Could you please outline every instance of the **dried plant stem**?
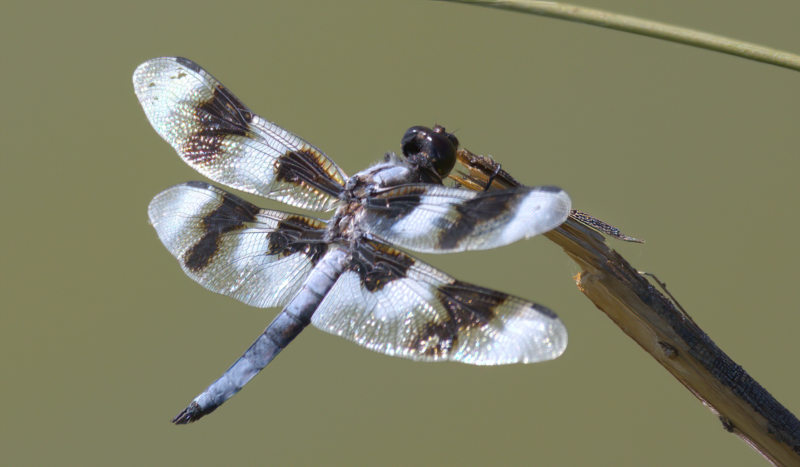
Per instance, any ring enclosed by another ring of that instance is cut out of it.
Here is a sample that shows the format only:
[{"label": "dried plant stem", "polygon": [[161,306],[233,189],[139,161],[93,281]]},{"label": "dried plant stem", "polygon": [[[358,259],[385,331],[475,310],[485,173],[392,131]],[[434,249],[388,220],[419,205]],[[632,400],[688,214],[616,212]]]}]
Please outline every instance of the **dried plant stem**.
[{"label": "dried plant stem", "polygon": [[[774,465],[787,466],[800,465],[800,421],[719,348],[685,311],[660,293],[618,253],[608,247],[600,234],[582,222],[580,217],[570,216],[563,225],[545,234],[547,238],[562,247],[567,255],[578,264],[582,272],[575,277],[578,288],[601,310],[717,416],[726,430],[737,435]],[[514,177],[504,171],[490,158],[476,155],[462,148],[458,154],[459,161],[469,171],[452,173],[450,177],[464,187],[482,192],[489,183],[492,189],[507,189],[522,185]]]}]

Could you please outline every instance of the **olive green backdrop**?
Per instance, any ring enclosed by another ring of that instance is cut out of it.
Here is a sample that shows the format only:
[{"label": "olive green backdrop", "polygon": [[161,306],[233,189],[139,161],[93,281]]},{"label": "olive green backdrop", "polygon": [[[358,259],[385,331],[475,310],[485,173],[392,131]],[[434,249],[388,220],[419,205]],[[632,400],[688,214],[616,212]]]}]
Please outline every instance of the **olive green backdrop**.
[{"label": "olive green backdrop", "polygon": [[[153,195],[174,184],[200,179],[151,128],[134,95],[130,77],[138,63],[163,55],[187,56],[209,70],[256,112],[313,142],[351,175],[398,147],[407,126],[444,124],[473,152],[492,155],[524,183],[557,185],[569,191],[575,205],[646,241],[647,245],[613,243],[637,268],[657,273],[706,332],[785,406],[800,414],[800,316],[797,299],[800,73],[676,44],[550,19],[446,3],[399,1],[160,2],[5,5],[2,22],[2,280],[0,456],[8,466],[291,465],[649,465],[766,465],[753,450],[724,430],[712,414],[575,289],[572,277],[579,270],[556,246],[542,237],[493,251],[424,258],[460,278],[543,303],[556,311],[568,326],[571,344],[562,359],[541,364],[483,368],[457,364],[424,364],[382,356],[311,327],[225,407],[195,425],[176,427],[168,421],[242,353],[275,315],[209,292],[185,277],[147,222],[146,208]],[[724,0],[639,1],[581,0],[581,4],[704,30],[799,53],[800,4],[795,0],[759,2]],[[247,197],[268,208],[280,204]]]}]

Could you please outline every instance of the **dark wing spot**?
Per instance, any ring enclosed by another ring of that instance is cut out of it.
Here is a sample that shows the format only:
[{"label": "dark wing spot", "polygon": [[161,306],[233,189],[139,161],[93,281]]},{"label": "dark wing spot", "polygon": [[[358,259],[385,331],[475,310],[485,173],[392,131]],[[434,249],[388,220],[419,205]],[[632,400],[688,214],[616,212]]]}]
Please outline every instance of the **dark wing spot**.
[{"label": "dark wing spot", "polygon": [[240,198],[230,194],[226,194],[221,205],[216,209],[203,217],[202,222],[205,234],[193,246],[186,251],[183,258],[186,267],[197,274],[209,265],[218,251],[222,238],[226,233],[244,228],[247,222],[255,221],[255,215],[259,211],[258,207]]},{"label": "dark wing spot", "polygon": [[461,329],[466,329],[470,327],[481,327],[491,322],[497,314],[497,309],[507,300],[508,295],[500,292],[471,285],[458,281],[442,286],[436,291],[437,297],[447,311],[450,318],[458,323]]},{"label": "dark wing spot", "polygon": [[209,165],[213,164],[220,158],[225,136],[224,134],[210,134],[205,129],[189,136],[181,151],[187,160],[196,165]]},{"label": "dark wing spot", "polygon": [[362,286],[371,293],[382,290],[385,286],[393,281],[407,277],[407,272],[415,263],[414,258],[399,251],[384,245],[370,243],[359,246],[349,269],[359,274]]},{"label": "dark wing spot", "polygon": [[194,117],[198,125],[198,130],[189,136],[182,149],[186,159],[195,164],[206,165],[213,163],[219,158],[221,149],[227,136],[250,136],[249,125],[252,121],[253,115],[247,107],[222,85],[217,84],[212,98],[199,104],[194,110]]},{"label": "dark wing spot", "polygon": [[376,217],[379,224],[383,222],[389,221],[393,223],[399,221],[411,213],[421,202],[421,195],[410,194],[399,197],[392,197],[391,199],[371,198],[367,199],[369,209],[372,215]]},{"label": "dark wing spot", "polygon": [[289,151],[277,158],[275,166],[276,179],[280,182],[302,186],[310,186],[335,197],[339,195],[343,189],[342,184],[336,180],[338,175],[324,156],[313,149],[305,149],[294,151]]},{"label": "dark wing spot", "polygon": [[413,342],[414,346],[421,354],[432,357],[442,357],[448,355],[458,343],[459,335],[465,333],[474,328],[481,328],[491,323],[497,315],[497,311],[507,299],[508,295],[503,293],[470,285],[457,281],[451,284],[444,285],[436,290],[437,298],[444,308],[447,314],[447,319],[442,322],[431,322],[421,329]]},{"label": "dark wing spot", "polygon": [[324,224],[314,222],[310,219],[300,216],[290,216],[278,224],[277,228],[269,234],[269,255],[279,255],[284,258],[299,252],[310,259],[312,265],[316,265],[322,256],[327,252],[328,244],[322,242],[324,231]]},{"label": "dark wing spot", "polygon": [[417,185],[410,185],[394,188],[381,196],[371,198],[367,198],[367,206],[371,214],[375,219],[375,224],[379,226],[389,223],[394,223],[402,219],[414,211],[415,208],[420,205],[422,198],[428,191],[429,187]]},{"label": "dark wing spot", "polygon": [[454,249],[464,240],[469,238],[477,230],[486,225],[498,222],[512,212],[514,207],[518,202],[521,194],[518,190],[506,192],[493,192],[473,198],[460,205],[454,205],[457,216],[456,220],[448,227],[446,218],[441,218],[439,246],[445,249]]}]

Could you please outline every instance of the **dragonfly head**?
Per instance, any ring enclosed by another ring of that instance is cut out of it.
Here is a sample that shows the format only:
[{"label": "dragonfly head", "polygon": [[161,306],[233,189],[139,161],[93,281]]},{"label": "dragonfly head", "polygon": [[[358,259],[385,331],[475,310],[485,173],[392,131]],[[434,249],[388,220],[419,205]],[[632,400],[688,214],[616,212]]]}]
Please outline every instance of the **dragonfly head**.
[{"label": "dragonfly head", "polygon": [[408,129],[401,140],[402,152],[410,162],[434,172],[442,179],[448,175],[455,165],[456,161],[456,152],[460,143],[452,133],[447,133],[444,127],[435,124],[433,129],[422,126],[415,126]]}]

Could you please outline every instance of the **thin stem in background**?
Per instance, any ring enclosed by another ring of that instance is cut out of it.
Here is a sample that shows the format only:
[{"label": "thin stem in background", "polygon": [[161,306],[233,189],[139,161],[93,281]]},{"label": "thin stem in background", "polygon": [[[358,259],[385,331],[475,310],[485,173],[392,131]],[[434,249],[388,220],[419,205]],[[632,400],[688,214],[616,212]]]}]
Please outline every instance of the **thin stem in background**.
[{"label": "thin stem in background", "polygon": [[451,2],[468,4],[510,10],[588,24],[690,45],[795,70],[800,72],[800,56],[787,52],[733,39],[667,24],[599,10],[556,2],[521,0],[488,1],[484,0],[440,0]]}]

